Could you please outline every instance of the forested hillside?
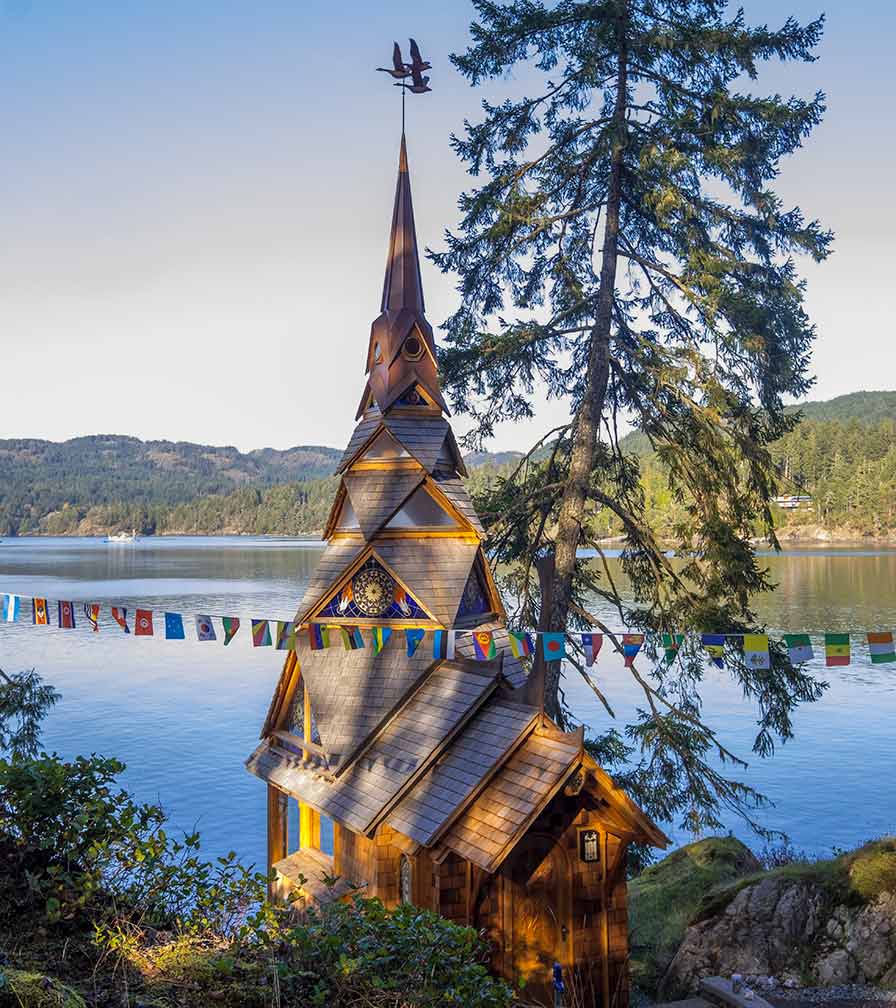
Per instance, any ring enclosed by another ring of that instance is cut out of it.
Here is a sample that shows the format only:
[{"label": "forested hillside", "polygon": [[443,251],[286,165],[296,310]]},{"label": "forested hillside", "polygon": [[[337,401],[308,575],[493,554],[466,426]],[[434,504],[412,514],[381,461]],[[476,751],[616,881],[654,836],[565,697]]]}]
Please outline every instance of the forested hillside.
[{"label": "forested hillside", "polygon": [[[146,534],[176,533],[313,534],[324,525],[336,486],[334,471],[342,451],[324,447],[297,447],[282,451],[267,448],[243,454],[231,447],[214,447],[181,442],[143,442],[133,438],[100,434],[59,444],[33,440],[0,440],[0,534],[97,534],[134,527]],[[778,514],[780,525],[815,525],[882,537],[896,529],[896,392],[861,392],[824,402],[809,402],[800,407],[804,417],[799,427],[776,444],[774,454],[781,468],[781,494],[810,495],[812,504]],[[645,495],[657,529],[671,528],[684,503],[673,499],[663,472],[640,434],[625,438],[625,448],[639,455]],[[513,465],[519,453],[475,453],[467,457],[472,493]],[[613,536],[622,530],[601,514],[596,520],[599,533]]]}]

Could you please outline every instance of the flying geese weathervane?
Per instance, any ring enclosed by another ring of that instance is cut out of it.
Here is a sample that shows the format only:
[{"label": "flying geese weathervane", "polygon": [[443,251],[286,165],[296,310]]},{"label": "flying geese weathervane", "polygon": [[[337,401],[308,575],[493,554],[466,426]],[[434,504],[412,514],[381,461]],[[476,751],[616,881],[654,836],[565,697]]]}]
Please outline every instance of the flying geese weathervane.
[{"label": "flying geese weathervane", "polygon": [[386,73],[396,79],[394,85],[402,89],[402,131],[404,131],[405,107],[405,93],[422,94],[432,90],[429,86],[430,76],[423,76],[423,71],[431,69],[431,63],[423,59],[417,42],[411,37],[410,42],[411,63],[405,63],[398,41],[393,44],[392,67],[377,67],[377,71]]}]

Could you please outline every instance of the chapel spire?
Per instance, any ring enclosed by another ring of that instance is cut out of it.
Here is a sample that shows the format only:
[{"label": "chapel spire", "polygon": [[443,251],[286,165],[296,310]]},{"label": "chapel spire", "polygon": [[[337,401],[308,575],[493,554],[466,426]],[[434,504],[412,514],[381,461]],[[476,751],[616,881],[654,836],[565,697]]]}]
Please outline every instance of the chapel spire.
[{"label": "chapel spire", "polygon": [[374,405],[383,413],[398,405],[408,408],[434,408],[447,413],[447,407],[442,396],[438,379],[433,331],[426,318],[405,135],[402,131],[397,179],[380,314],[372,324],[366,367],[368,379],[357,413],[358,418]]}]

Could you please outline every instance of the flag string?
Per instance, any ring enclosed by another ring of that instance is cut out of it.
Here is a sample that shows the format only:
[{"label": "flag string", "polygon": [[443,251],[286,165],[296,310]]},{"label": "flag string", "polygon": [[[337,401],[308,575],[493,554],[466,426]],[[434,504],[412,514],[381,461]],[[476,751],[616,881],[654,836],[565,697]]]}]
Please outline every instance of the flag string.
[{"label": "flag string", "polygon": [[[0,623],[30,622],[33,626],[52,626],[54,611],[56,627],[71,630],[86,623],[93,632],[98,632],[104,605],[109,609],[109,615],[122,632],[139,636],[162,636],[170,640],[186,640],[184,620],[193,620],[198,641],[217,641],[216,620],[220,623],[225,646],[233,640],[243,623],[249,623],[253,646],[296,650],[300,634],[306,634],[311,650],[325,650],[340,640],[345,649],[361,649],[367,646],[361,629],[369,631],[371,648],[378,655],[396,628],[404,631],[408,657],[413,656],[430,633],[434,658],[454,659],[459,636],[466,639],[476,660],[492,660],[498,656],[498,646],[509,649],[516,659],[533,655],[539,645],[546,661],[568,658],[567,647],[571,643],[575,653],[584,655],[587,667],[594,665],[606,637],[630,667],[646,645],[650,654],[669,666],[683,655],[704,654],[712,665],[724,667],[735,643],[740,646],[742,664],[759,669],[771,668],[772,640],[768,633],[726,632],[681,632],[613,630],[574,632],[470,628],[436,628],[410,625],[403,620],[399,628],[364,621],[328,622],[251,618],[212,613],[194,615],[107,603],[32,597],[9,593],[0,595]],[[778,634],[791,662],[799,665],[815,658],[812,637],[822,636],[826,666],[849,665],[852,657],[851,642],[856,631],[805,631]],[[896,648],[891,631],[860,631],[860,638],[866,643],[873,664],[896,663]]]}]

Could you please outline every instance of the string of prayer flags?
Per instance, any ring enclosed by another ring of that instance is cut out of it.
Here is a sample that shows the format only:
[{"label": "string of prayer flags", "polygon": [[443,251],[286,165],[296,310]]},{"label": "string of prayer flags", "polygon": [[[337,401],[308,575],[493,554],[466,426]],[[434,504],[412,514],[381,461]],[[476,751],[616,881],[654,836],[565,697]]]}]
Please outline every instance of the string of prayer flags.
[{"label": "string of prayer flags", "polygon": [[59,601],[57,606],[58,616],[58,626],[61,628],[70,629],[75,628],[75,620],[74,607],[72,601]]},{"label": "string of prayer flags", "polygon": [[364,641],[360,629],[356,627],[339,627],[343,643],[344,650],[355,650],[364,648]]},{"label": "string of prayer flags", "polygon": [[426,631],[423,629],[417,628],[409,629],[405,630],[407,656],[412,658],[423,639]]},{"label": "string of prayer flags", "polygon": [[154,635],[153,612],[150,610],[137,609],[135,612],[134,625],[134,632],[135,636],[150,636]]},{"label": "string of prayer flags", "polygon": [[892,632],[867,632],[867,638],[872,664],[878,664],[896,662],[896,653]]},{"label": "string of prayer flags", "polygon": [[508,636],[511,652],[515,658],[519,658],[531,655],[533,652],[533,646],[532,639],[529,633],[525,632],[515,632],[509,631]]},{"label": "string of prayer flags", "polygon": [[590,667],[594,665],[603,643],[603,635],[599,633],[584,633],[580,635],[586,663],[586,666]]},{"label": "string of prayer flags", "polygon": [[456,639],[456,631],[452,630],[435,630],[433,636],[433,655],[434,659],[451,660],[455,659]]},{"label": "string of prayer flags", "polygon": [[100,605],[93,603],[84,603],[83,609],[85,616],[94,632],[99,632],[99,621]]},{"label": "string of prayer flags", "polygon": [[812,660],[814,656],[814,652],[811,640],[808,634],[784,634],[784,640],[787,648],[790,661],[794,664],[801,664]]},{"label": "string of prayer flags", "polygon": [[165,639],[177,640],[181,640],[185,639],[185,634],[182,615],[178,613],[164,612]]},{"label": "string of prayer flags", "polygon": [[391,628],[385,627],[374,627],[371,631],[372,642],[374,655],[378,655],[381,651],[391,636],[392,632]]},{"label": "string of prayer flags", "polygon": [[268,620],[264,619],[259,620],[251,619],[251,630],[253,647],[267,647],[272,646],[272,640]]},{"label": "string of prayer flags", "polygon": [[198,615],[195,620],[197,639],[200,641],[215,641],[217,638],[213,622],[210,616],[206,615]]},{"label": "string of prayer flags", "polygon": [[743,650],[745,663],[748,667],[756,669],[770,669],[771,665],[770,660],[769,639],[767,635],[757,634],[745,634],[743,640]]},{"label": "string of prayer flags", "polygon": [[544,632],[540,634],[542,641],[542,648],[545,661],[555,661],[564,659],[566,656],[566,634],[557,632]]},{"label": "string of prayer flags", "polygon": [[113,618],[123,631],[124,633],[129,634],[130,630],[127,623],[127,609],[119,607],[112,607],[111,612]]},{"label": "string of prayer flags", "polygon": [[644,644],[645,635],[641,633],[628,633],[622,635],[622,640],[624,660],[625,667],[632,667],[634,660]]},{"label": "string of prayer flags", "polygon": [[37,625],[49,625],[49,618],[47,604],[47,600],[43,598],[32,598],[32,624]]},{"label": "string of prayer flags", "polygon": [[276,634],[276,649],[281,650],[296,650],[296,637],[297,627],[295,621],[277,621]]},{"label": "string of prayer flags", "polygon": [[701,635],[701,643],[704,649],[709,655],[711,663],[719,668],[724,668],[724,657],[725,635],[705,633]]},{"label": "string of prayer flags", "polygon": [[850,664],[850,638],[848,633],[825,633],[825,654],[827,667],[845,666]]},{"label": "string of prayer flags", "polygon": [[664,653],[664,660],[667,665],[672,665],[678,657],[679,650],[684,642],[685,635],[682,633],[663,633],[662,638]]},{"label": "string of prayer flags", "polygon": [[0,603],[0,618],[5,622],[15,622],[18,617],[19,612],[20,600],[17,595],[8,594],[3,596],[2,603]]},{"label": "string of prayer flags", "polygon": [[492,632],[487,630],[473,631],[472,635],[475,659],[479,660],[491,660],[497,657],[497,652]]},{"label": "string of prayer flags", "polygon": [[223,642],[225,646],[229,644],[236,635],[240,627],[240,619],[235,617],[222,617],[222,625],[224,632],[224,638]]}]

